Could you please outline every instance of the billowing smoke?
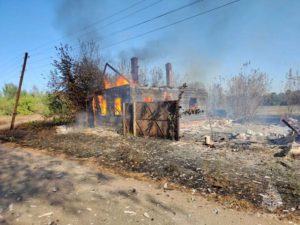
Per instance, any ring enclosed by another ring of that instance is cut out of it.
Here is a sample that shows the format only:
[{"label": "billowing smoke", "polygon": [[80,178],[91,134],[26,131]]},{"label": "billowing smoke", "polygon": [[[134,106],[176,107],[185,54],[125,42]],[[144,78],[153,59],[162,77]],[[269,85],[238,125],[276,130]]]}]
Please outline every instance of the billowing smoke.
[{"label": "billowing smoke", "polygon": [[[131,48],[125,51],[121,51],[119,55],[120,58],[129,60],[133,55],[139,58],[142,64],[152,65],[160,67],[164,70],[164,64],[167,62],[171,62],[174,68],[175,78],[178,82],[177,83],[189,82],[192,83],[196,82],[204,84],[207,83],[210,78],[221,75],[217,73],[220,66],[218,61],[207,56],[203,53],[197,50],[191,46],[186,44],[186,40],[177,38],[177,37],[171,33],[173,35],[166,35],[161,38],[148,41],[141,47],[137,48]],[[147,70],[152,69],[148,67]]]},{"label": "billowing smoke", "polygon": [[149,40],[140,47],[134,47],[129,49],[125,51],[121,51],[119,55],[121,59],[122,58],[129,58],[133,56],[137,57],[141,60],[144,60],[148,62],[152,62],[162,58],[165,58],[169,56],[169,54],[171,47],[172,43],[171,38],[163,37],[162,38]]},{"label": "billowing smoke", "polygon": [[97,26],[90,26],[97,21],[101,21],[104,16],[107,9],[107,1],[103,0],[99,1],[100,0],[59,0],[56,4],[54,25],[65,35],[73,38],[83,34],[83,36],[80,36],[80,39],[89,41],[98,39],[102,36],[97,30]]},{"label": "billowing smoke", "polygon": [[[218,76],[220,65],[218,59],[214,58],[208,54],[211,50],[215,52],[221,57],[227,52],[228,46],[224,45],[224,41],[228,41],[227,32],[229,23],[233,21],[235,17],[230,16],[231,11],[224,10],[200,20],[194,20],[190,22],[180,24],[152,34],[146,39],[139,39],[135,42],[140,45],[131,44],[138,47],[128,47],[124,50],[120,51],[117,58],[130,60],[131,57],[135,56],[139,58],[141,62],[150,65],[156,65],[164,69],[164,63],[171,62],[173,65],[175,75],[180,74],[183,80],[196,81],[205,83],[212,77]],[[59,0],[57,4],[55,24],[65,35],[71,35],[88,26],[91,31],[86,36],[80,39],[89,40],[99,40],[101,37],[101,32],[97,31],[97,26],[89,26],[100,19],[115,11],[111,6],[113,4],[106,0]],[[224,2],[218,0],[213,4],[205,1],[177,13],[162,18],[158,21],[154,21],[158,24],[151,27],[158,27],[199,12],[204,11]],[[188,3],[190,1],[174,0],[165,11],[170,10]],[[132,36],[139,34],[141,32],[130,31],[127,35]],[[154,12],[148,13],[146,18],[150,18],[158,14]],[[140,22],[144,18],[137,15],[136,22]],[[142,29],[147,31],[148,27],[146,25]],[[134,24],[133,21],[125,26]]]}]

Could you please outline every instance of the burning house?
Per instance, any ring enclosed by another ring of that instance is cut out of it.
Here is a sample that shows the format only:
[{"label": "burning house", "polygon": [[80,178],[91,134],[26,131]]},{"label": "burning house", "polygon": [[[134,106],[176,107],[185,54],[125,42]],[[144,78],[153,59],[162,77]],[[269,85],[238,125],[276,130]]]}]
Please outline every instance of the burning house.
[{"label": "burning house", "polygon": [[[123,103],[144,102],[153,102],[179,100],[178,99],[180,91],[178,87],[174,87],[174,79],[173,75],[172,64],[168,62],[165,66],[166,70],[166,85],[159,87],[149,87],[140,85],[139,78],[139,71],[138,58],[134,56],[131,60],[131,80],[120,74],[119,73],[114,81],[105,80],[104,84],[105,90],[102,94],[96,94],[88,100],[88,105],[89,117],[93,117],[92,122],[95,125],[103,123],[118,124],[122,122],[122,111]],[[205,109],[205,102],[207,95],[206,91],[203,89],[191,88],[187,87],[184,92],[181,98],[180,105],[183,110],[194,109]],[[117,73],[119,72],[109,65],[109,67]]]}]

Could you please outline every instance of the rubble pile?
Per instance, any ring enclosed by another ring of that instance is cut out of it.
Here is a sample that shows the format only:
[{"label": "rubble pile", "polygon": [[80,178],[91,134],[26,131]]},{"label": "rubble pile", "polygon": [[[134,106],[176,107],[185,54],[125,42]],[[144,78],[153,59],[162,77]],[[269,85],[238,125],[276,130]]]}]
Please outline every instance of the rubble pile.
[{"label": "rubble pile", "polygon": [[[221,139],[218,137],[222,136],[221,140],[246,140],[258,142],[262,142],[277,141],[281,138],[287,138],[291,136],[291,132],[289,128],[283,125],[269,125],[254,123],[249,123],[251,122],[241,124],[229,119],[220,119],[202,118],[198,120],[193,120],[183,119],[180,123],[182,140],[187,141],[202,141],[205,135],[210,135],[214,139]],[[290,139],[286,141],[291,142]]]}]

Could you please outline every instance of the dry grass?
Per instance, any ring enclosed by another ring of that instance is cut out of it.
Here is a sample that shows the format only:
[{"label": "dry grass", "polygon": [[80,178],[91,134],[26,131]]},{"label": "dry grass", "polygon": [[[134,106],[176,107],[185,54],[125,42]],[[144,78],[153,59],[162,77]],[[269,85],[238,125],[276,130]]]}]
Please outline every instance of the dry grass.
[{"label": "dry grass", "polygon": [[[260,106],[258,110],[258,115],[284,115],[288,113],[287,106]],[[300,115],[300,106],[294,106],[294,110],[293,114],[298,115]]]},{"label": "dry grass", "polygon": [[[32,121],[36,121],[43,120],[43,117],[40,115],[18,115],[16,116],[15,125],[17,125],[28,122]],[[9,127],[11,122],[11,116],[0,116],[0,130],[3,129],[5,129]]]}]

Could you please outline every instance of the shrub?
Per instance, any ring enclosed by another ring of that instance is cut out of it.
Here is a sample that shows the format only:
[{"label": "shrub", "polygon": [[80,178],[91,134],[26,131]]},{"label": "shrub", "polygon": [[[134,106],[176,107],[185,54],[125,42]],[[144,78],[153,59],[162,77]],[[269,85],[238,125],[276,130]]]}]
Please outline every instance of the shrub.
[{"label": "shrub", "polygon": [[[42,94],[33,96],[34,95],[22,94],[19,100],[19,104],[17,110],[18,114],[24,115],[39,114],[44,115],[48,113],[48,107],[46,103],[46,96]],[[12,115],[14,107],[15,102],[15,98],[0,97],[0,115]]]},{"label": "shrub", "polygon": [[50,93],[47,95],[46,102],[48,111],[47,112],[46,116],[51,117],[53,117],[54,120],[64,121],[68,121],[68,122],[73,119],[72,107],[70,106],[71,104],[67,97],[62,93],[61,93],[55,92],[57,93]]},{"label": "shrub", "polygon": [[14,100],[12,99],[8,99],[4,97],[0,97],[0,115],[12,115],[13,111],[14,104]]}]

